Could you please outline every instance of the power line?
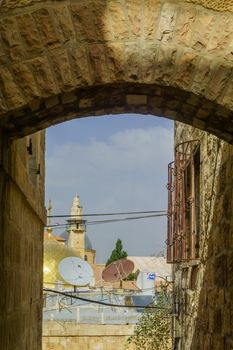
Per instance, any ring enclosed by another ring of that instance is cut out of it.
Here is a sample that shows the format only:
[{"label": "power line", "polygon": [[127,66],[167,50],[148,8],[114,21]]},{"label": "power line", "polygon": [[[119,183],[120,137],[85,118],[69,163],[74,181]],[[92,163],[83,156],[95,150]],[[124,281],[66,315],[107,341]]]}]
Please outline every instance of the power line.
[{"label": "power line", "polygon": [[[154,210],[149,210],[151,211],[140,211],[122,212],[102,213],[84,214],[81,216],[86,217],[104,216],[124,215],[127,215],[142,214],[161,213],[167,213],[167,210],[162,210],[158,211]],[[48,215],[47,218],[64,218],[68,217],[75,218],[80,218],[80,215],[71,215],[67,214],[69,215]]]},{"label": "power line", "polygon": [[152,309],[161,309],[169,311],[171,311],[170,309],[165,307],[151,306],[133,305],[129,305],[115,304],[109,303],[93,300],[90,299],[77,296],[71,295],[68,293],[63,292],[56,290],[45,288],[43,288],[43,291],[48,292],[49,292],[65,296],[75,299],[76,299],[88,302],[106,306],[121,308],[121,307],[126,308],[133,308]]},{"label": "power line", "polygon": [[115,219],[103,220],[90,221],[86,223],[87,225],[100,224],[105,223],[116,222],[132,220],[144,219],[149,218],[158,217],[167,216],[167,213],[162,214],[148,215],[145,216],[131,217]]},{"label": "power line", "polygon": [[[144,216],[130,217],[114,219],[99,220],[91,221],[85,221],[85,225],[106,224],[105,223],[119,222],[133,220],[145,219],[150,218],[167,216],[167,213],[160,214],[148,215]],[[69,224],[63,223],[61,224],[57,224],[46,226],[44,227],[55,228],[60,228],[65,227]]]}]

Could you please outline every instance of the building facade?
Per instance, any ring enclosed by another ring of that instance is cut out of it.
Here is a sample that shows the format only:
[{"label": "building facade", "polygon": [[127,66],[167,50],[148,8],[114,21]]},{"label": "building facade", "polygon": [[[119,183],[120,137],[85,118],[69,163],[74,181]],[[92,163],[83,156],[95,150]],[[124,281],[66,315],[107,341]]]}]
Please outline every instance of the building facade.
[{"label": "building facade", "polygon": [[233,203],[233,147],[212,135],[180,123],[175,124],[175,143],[174,162],[169,165],[168,178],[168,223],[167,256],[168,262],[173,264],[174,283],[173,326],[173,348],[179,350],[196,349],[211,349],[220,350],[233,348],[232,336],[233,330],[233,307],[232,303],[233,289],[232,277],[233,261],[233,221],[232,217]]},{"label": "building facade", "polygon": [[85,221],[83,215],[83,209],[80,203],[80,198],[76,195],[73,200],[73,202],[70,213],[70,217],[67,221],[68,227],[66,231],[61,235],[65,239],[65,243],[69,247],[73,249],[78,253],[80,257],[92,265],[94,265],[96,257],[96,251],[92,247],[91,241],[87,235],[86,230]]},{"label": "building facade", "polygon": [[5,133],[0,132],[0,241],[0,302],[1,306],[0,319],[0,349],[40,349],[42,341],[41,337],[42,331],[42,316],[41,311],[42,307],[43,247],[43,231],[46,220],[46,213],[44,207],[44,190],[45,172],[44,168],[45,132],[41,131],[30,136],[14,141],[7,139]]}]

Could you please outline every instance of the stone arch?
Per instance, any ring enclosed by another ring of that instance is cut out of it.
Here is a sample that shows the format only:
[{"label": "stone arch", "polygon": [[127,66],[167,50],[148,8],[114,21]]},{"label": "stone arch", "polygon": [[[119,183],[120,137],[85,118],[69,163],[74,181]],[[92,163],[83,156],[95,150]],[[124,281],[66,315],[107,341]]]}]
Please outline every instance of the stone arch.
[{"label": "stone arch", "polygon": [[1,0],[0,5],[0,213],[0,232],[1,240],[0,269],[2,310],[0,343],[4,349],[17,348],[40,349],[41,337],[42,237],[41,233],[45,220],[43,204],[43,189],[36,191],[29,187],[16,151],[16,142],[8,143],[7,134],[12,137],[24,136],[57,123],[74,118],[111,113],[136,112],[161,116],[184,122],[213,133],[233,144],[233,130],[232,117],[233,103],[232,84],[233,48],[232,42],[233,8],[232,1],[210,0],[62,0]]},{"label": "stone arch", "polygon": [[[217,12],[212,9],[219,9],[220,1],[210,2],[203,0],[190,1],[148,0],[104,0],[79,2],[67,1],[55,2],[28,0],[17,2],[4,0],[1,8],[0,71],[0,92],[1,122],[11,136],[22,136],[57,123],[77,117],[134,111],[162,116],[187,123],[210,132],[229,142],[233,142],[232,112],[233,108],[232,59],[233,48],[232,44],[233,34],[231,30],[233,23],[233,16],[231,12]],[[213,8],[207,9],[200,4]]]}]

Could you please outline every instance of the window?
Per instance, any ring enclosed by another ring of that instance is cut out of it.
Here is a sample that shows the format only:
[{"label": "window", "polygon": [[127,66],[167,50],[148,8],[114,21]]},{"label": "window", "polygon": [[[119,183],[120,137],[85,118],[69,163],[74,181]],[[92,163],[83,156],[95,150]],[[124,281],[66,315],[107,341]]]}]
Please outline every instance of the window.
[{"label": "window", "polygon": [[41,143],[41,136],[40,132],[38,132],[28,137],[27,136],[27,141],[28,161],[28,172],[31,183],[34,187],[37,187],[38,183],[38,175],[40,175],[40,163],[39,158],[40,160],[40,155],[41,149],[40,151]]},{"label": "window", "polygon": [[200,191],[200,144],[198,140],[194,140],[178,144],[175,149],[175,160],[168,165],[168,222],[167,229],[168,233],[167,238],[167,262],[170,263],[191,260],[199,258],[199,227]]}]

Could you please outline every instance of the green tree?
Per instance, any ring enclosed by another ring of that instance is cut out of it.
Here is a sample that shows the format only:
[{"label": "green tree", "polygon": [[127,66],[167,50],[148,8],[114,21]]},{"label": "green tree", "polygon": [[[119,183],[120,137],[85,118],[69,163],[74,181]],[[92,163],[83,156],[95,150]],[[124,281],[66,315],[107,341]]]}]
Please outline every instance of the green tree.
[{"label": "green tree", "polygon": [[107,260],[106,265],[106,266],[110,264],[114,261],[125,258],[127,258],[128,255],[126,251],[123,250],[123,247],[122,242],[119,238],[116,242],[115,248],[114,249],[111,254],[110,258]]},{"label": "green tree", "polygon": [[128,338],[128,343],[134,345],[135,350],[167,350],[171,349],[171,320],[170,309],[165,301],[164,297],[161,295],[156,305],[162,309],[148,309],[144,312],[139,320],[139,322],[136,326],[134,332],[132,336]]}]

